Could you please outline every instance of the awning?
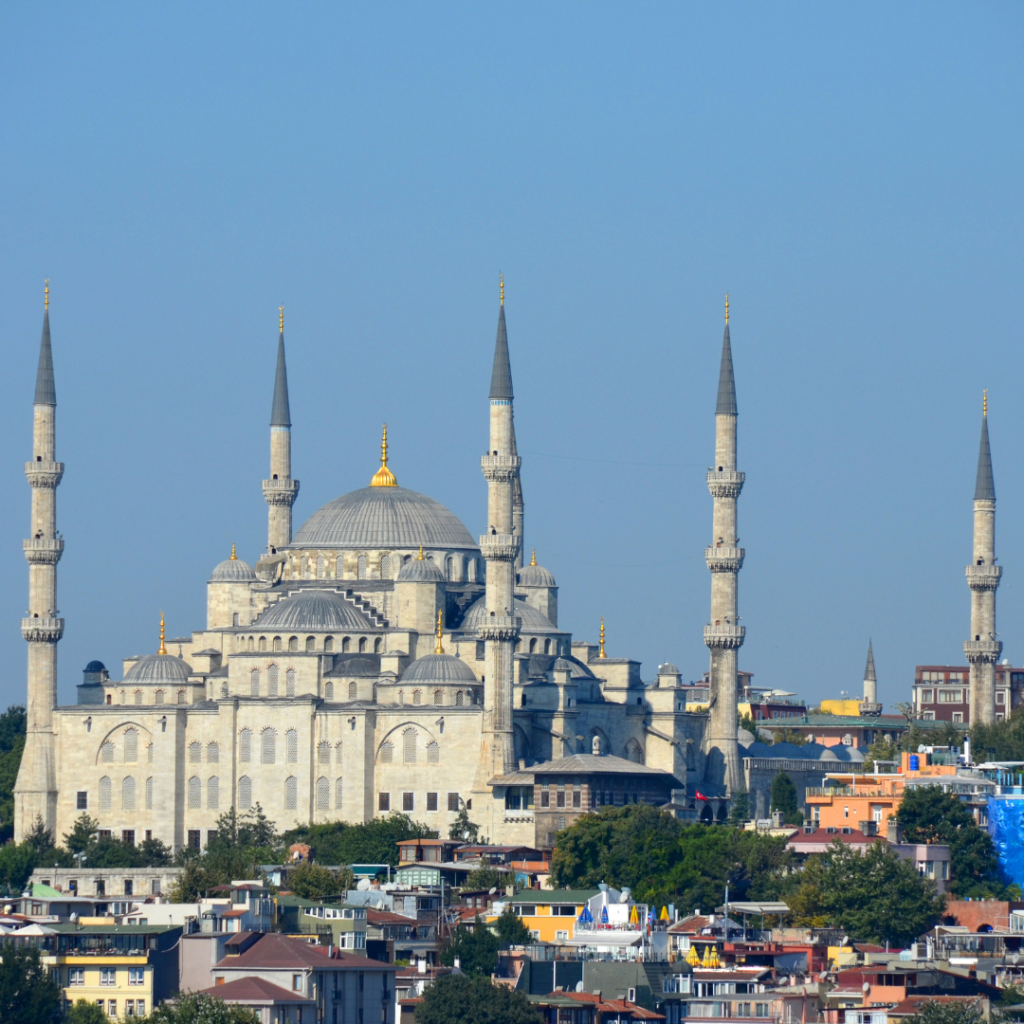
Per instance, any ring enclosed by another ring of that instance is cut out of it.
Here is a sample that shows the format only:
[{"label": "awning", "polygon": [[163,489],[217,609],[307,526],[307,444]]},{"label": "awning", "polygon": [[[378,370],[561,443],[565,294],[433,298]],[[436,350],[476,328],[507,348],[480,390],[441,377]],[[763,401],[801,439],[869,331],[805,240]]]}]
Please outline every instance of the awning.
[{"label": "awning", "polygon": [[[752,915],[776,915],[787,914],[791,912],[789,906],[782,902],[737,902],[728,903],[728,911],[741,914]],[[725,905],[716,908],[716,913],[725,913]]]}]

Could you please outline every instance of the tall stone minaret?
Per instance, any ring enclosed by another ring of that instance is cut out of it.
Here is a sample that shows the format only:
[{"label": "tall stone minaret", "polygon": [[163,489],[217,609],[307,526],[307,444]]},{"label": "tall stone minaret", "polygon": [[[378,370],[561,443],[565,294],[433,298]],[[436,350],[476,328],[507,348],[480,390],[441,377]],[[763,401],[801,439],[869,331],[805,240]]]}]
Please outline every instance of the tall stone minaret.
[{"label": "tall stone minaret", "polygon": [[877,700],[877,677],[873,653],[873,644],[869,638],[869,646],[863,682],[863,699],[861,705],[862,712],[880,710]]},{"label": "tall stone minaret", "polygon": [[745,551],[737,545],[737,501],[746,476],[736,469],[737,445],[737,406],[729,327],[729,303],[726,295],[724,333],[716,411],[715,463],[706,476],[713,501],[713,544],[706,549],[705,556],[711,575],[711,620],[704,630],[704,640],[710,651],[711,704],[708,743],[708,781],[723,783],[730,795],[742,788],[737,734],[738,728],[738,651],[744,640],[745,628],[738,623],[738,573],[743,563]]},{"label": "tall stone minaret", "polygon": [[964,644],[964,651],[970,666],[970,724],[992,724],[996,720],[995,697],[996,666],[1003,646],[996,633],[996,590],[999,584],[1002,568],[995,564],[994,544],[996,500],[987,421],[987,391],[983,398],[983,417],[974,502],[973,547],[972,563],[966,567],[966,578],[971,591],[971,639]]},{"label": "tall stone minaret", "polygon": [[488,516],[486,534],[480,538],[480,548],[486,563],[485,603],[488,615],[479,633],[486,643],[482,764],[495,775],[502,775],[516,768],[512,723],[514,696],[514,644],[519,634],[521,619],[515,615],[514,595],[515,569],[519,543],[514,533],[513,510],[514,483],[521,461],[514,448],[513,407],[513,390],[504,311],[504,287],[502,278],[498,325],[489,398],[490,419],[489,450],[481,461],[483,474],[488,483]]},{"label": "tall stone minaret", "polygon": [[29,591],[28,616],[21,621],[22,635],[28,643],[26,742],[15,786],[15,841],[22,841],[39,818],[53,834],[56,825],[57,793],[54,754],[53,712],[56,706],[57,644],[63,635],[64,621],[57,616],[56,569],[65,545],[56,530],[55,493],[63,475],[64,465],[55,461],[55,418],[56,400],[48,308],[49,288],[46,282],[43,325],[33,409],[33,456],[24,469],[32,491],[31,537],[22,543],[29,566]]},{"label": "tall stone minaret", "polygon": [[290,544],[292,536],[292,508],[299,490],[299,481],[291,478],[291,428],[283,329],[283,306],[280,310],[278,354],[270,426],[270,467],[271,479],[263,481],[263,493],[269,507],[268,540],[268,552],[272,554],[278,549]]},{"label": "tall stone minaret", "polygon": [[[515,562],[516,571],[522,569],[524,562],[524,504],[521,481],[521,470],[517,469],[513,480],[512,499],[512,512],[513,532],[518,544],[518,550]],[[511,448],[512,455],[518,457],[515,429],[513,422]]]}]

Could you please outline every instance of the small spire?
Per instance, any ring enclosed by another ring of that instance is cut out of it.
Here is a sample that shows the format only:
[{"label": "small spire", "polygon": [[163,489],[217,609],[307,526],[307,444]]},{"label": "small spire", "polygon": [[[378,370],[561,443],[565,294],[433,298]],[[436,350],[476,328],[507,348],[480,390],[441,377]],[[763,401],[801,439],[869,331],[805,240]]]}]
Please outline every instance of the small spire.
[{"label": "small spire", "polygon": [[283,305],[279,307],[279,332],[283,335],[284,314],[283,309],[284,309]]},{"label": "small spire", "polygon": [[738,411],[736,398],[735,381],[731,349],[730,332],[728,320],[728,299],[726,305],[726,319],[724,331],[716,409],[716,415],[737,415]]},{"label": "small spire", "polygon": [[983,417],[987,417],[987,388],[983,390]]},{"label": "small spire", "polygon": [[230,560],[237,560],[236,547],[234,543],[232,543],[231,551]]},{"label": "small spire", "polygon": [[387,428],[386,422],[383,426],[383,434],[381,448],[381,465],[371,480],[370,487],[393,486],[397,486],[397,480],[391,470],[387,468],[388,458]]},{"label": "small spire", "polygon": [[283,329],[283,305],[279,311],[279,323],[280,329],[277,361],[270,427],[291,427]]},{"label": "small spire", "polygon": [[504,308],[504,291],[502,278],[500,297],[501,301],[499,315],[489,397],[491,401],[496,400],[510,401],[514,398]]},{"label": "small spire", "polygon": [[869,637],[869,648],[868,652],[864,678],[865,681],[877,682],[876,670],[873,655],[873,645]]},{"label": "small spire", "polygon": [[49,300],[49,278],[44,279],[44,312],[48,310]]},{"label": "small spire", "polygon": [[442,631],[443,633],[442,619],[443,611],[439,609],[437,617],[437,631],[436,629],[437,644],[434,651],[435,654],[444,654],[445,652],[442,643]]},{"label": "small spire", "polygon": [[44,295],[44,317],[33,405],[43,405],[56,406],[55,383],[48,313],[49,295],[49,281],[45,278]]},{"label": "small spire", "polygon": [[607,657],[605,650],[605,629],[604,620],[602,616],[600,625],[599,642],[599,650],[598,659],[606,659]]},{"label": "small spire", "polygon": [[499,273],[500,283],[500,305],[503,306],[504,302],[504,285],[503,274]]},{"label": "small spire", "polygon": [[983,417],[974,500],[988,500],[995,501],[996,497],[995,493],[993,472],[987,418],[987,391],[983,398]]},{"label": "small spire", "polygon": [[419,552],[416,560],[423,561],[424,559],[423,547],[422,543],[419,547]]},{"label": "small spire", "polygon": [[532,551],[532,555],[530,565],[535,567],[537,564],[535,547]]},{"label": "small spire", "polygon": [[725,295],[725,323],[728,324],[729,322],[729,295],[727,292]]},{"label": "small spire", "polygon": [[160,615],[160,628],[159,633],[160,645],[157,654],[160,655],[166,655],[167,653],[165,642],[165,625],[164,614],[161,610]]}]

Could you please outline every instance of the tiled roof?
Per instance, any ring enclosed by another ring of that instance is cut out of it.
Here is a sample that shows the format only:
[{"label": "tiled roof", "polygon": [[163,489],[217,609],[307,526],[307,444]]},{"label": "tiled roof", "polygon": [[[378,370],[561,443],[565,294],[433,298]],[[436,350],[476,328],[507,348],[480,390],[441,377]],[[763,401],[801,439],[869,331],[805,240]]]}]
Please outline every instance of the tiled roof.
[{"label": "tiled roof", "polygon": [[503,901],[518,904],[572,904],[581,905],[599,894],[600,890],[596,889],[587,889],[585,890],[517,890],[512,897],[505,897]]},{"label": "tiled roof", "polygon": [[880,836],[869,836],[856,829],[852,829],[845,834],[841,831],[829,832],[824,828],[820,828],[811,833],[797,832],[790,838],[788,845],[792,846],[830,844],[837,840],[845,844],[864,844],[886,841]]},{"label": "tiled roof", "polygon": [[407,917],[387,911],[376,910],[367,908],[367,922],[371,925],[378,926],[391,924],[404,925],[417,925],[417,919]]},{"label": "tiled roof", "polygon": [[327,947],[315,947],[305,942],[276,933],[264,933],[240,955],[226,957],[216,965],[217,969],[231,970],[274,969],[312,969],[319,970],[372,969],[395,970],[392,966],[382,962],[338,951],[330,952]]},{"label": "tiled roof", "polygon": [[257,976],[250,976],[233,980],[200,991],[204,994],[214,996],[226,1002],[251,1003],[266,1003],[313,1004],[314,1000],[306,998],[299,993],[285,989]]}]

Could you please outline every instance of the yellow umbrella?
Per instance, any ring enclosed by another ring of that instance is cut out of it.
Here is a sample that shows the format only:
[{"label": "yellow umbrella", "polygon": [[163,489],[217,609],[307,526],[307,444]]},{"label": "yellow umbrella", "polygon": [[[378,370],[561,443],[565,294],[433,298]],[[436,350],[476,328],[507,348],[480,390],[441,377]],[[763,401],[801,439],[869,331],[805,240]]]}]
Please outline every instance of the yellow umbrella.
[{"label": "yellow umbrella", "polygon": [[711,968],[719,968],[721,965],[717,951],[717,946],[713,945],[710,948]]},{"label": "yellow umbrella", "polygon": [[709,969],[712,965],[711,956],[711,950],[715,948],[713,945],[705,946],[705,950],[702,962],[702,966]]},{"label": "yellow umbrella", "polygon": [[660,914],[659,919],[663,921],[668,921],[669,917],[666,906],[663,906]]},{"label": "yellow umbrella", "polygon": [[701,962],[700,956],[694,944],[691,944],[686,959],[691,966],[700,966]]},{"label": "yellow umbrella", "polygon": [[638,924],[639,920],[635,903],[631,909],[630,916],[629,920],[631,924]]}]

